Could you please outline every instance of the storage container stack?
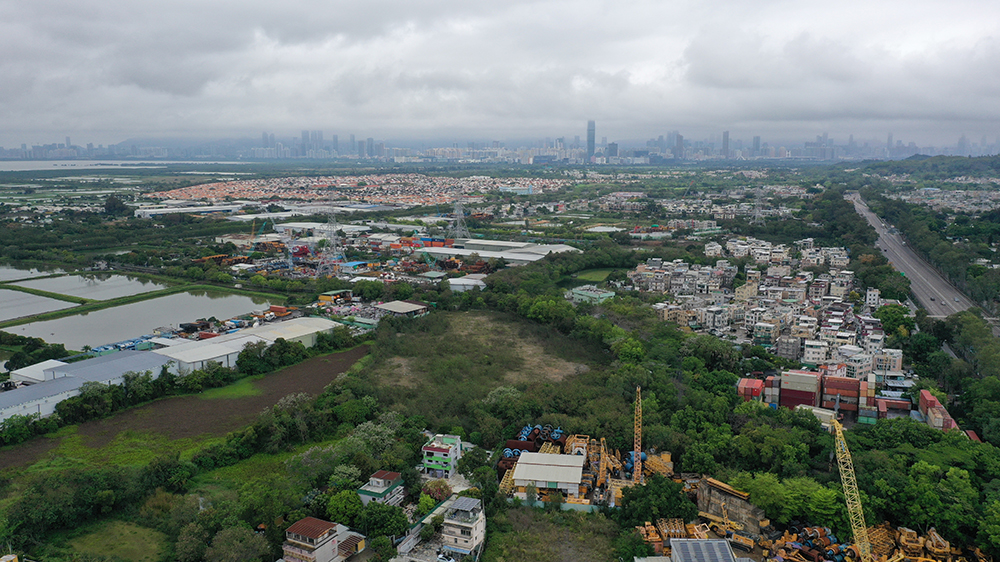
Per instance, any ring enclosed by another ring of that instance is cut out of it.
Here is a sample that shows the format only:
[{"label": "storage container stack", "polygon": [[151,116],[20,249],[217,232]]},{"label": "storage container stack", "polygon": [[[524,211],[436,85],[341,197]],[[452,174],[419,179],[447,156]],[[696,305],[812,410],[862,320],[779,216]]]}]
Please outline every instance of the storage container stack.
[{"label": "storage container stack", "polygon": [[837,396],[840,395],[840,411],[857,411],[859,405],[860,381],[852,378],[844,377],[827,376],[823,380],[823,389],[822,404],[823,408],[832,409],[836,408]]},{"label": "storage container stack", "polygon": [[744,401],[756,400],[761,401],[764,389],[764,381],[756,379],[740,378],[737,388],[738,394]]},{"label": "storage container stack", "polygon": [[781,376],[779,405],[792,409],[801,404],[819,407],[821,394],[821,378],[818,372],[796,370],[784,371]]},{"label": "storage container stack", "polygon": [[957,425],[945,408],[940,403],[928,390],[921,390],[919,400],[918,407],[920,411],[925,417],[928,423],[931,427],[945,431],[957,427]]},{"label": "storage container stack", "polygon": [[781,377],[767,376],[764,382],[764,393],[763,398],[765,403],[777,405],[779,403],[780,387]]}]

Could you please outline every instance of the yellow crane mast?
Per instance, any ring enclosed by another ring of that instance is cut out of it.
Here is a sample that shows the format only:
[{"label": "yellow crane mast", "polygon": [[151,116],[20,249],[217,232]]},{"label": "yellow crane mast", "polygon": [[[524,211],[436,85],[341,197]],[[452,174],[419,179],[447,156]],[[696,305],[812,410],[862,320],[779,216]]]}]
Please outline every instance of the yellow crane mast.
[{"label": "yellow crane mast", "polygon": [[861,502],[853,466],[853,461],[845,440],[843,432],[843,426],[834,418],[833,425],[835,432],[835,448],[853,535],[856,546],[858,550],[860,562],[874,562]]},{"label": "yellow crane mast", "polygon": [[641,483],[642,475],[641,444],[642,440],[642,420],[641,397],[641,387],[637,386],[636,393],[636,397],[634,421],[634,446],[633,469],[633,482],[637,484]]}]

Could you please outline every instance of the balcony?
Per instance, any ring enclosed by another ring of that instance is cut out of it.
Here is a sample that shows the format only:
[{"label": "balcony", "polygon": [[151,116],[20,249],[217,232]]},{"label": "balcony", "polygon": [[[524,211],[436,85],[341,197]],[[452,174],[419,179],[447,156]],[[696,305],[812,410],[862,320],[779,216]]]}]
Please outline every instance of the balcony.
[{"label": "balcony", "polygon": [[316,557],[314,553],[315,552],[292,546],[286,543],[282,547],[287,559],[288,558],[292,558],[294,560],[301,560],[307,562],[316,562]]}]

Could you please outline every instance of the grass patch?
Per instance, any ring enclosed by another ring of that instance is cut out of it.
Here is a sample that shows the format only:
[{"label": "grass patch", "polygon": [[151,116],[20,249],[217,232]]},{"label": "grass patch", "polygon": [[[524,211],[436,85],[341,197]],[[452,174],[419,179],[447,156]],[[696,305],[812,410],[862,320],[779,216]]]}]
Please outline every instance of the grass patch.
[{"label": "grass patch", "polygon": [[147,528],[131,523],[116,520],[100,521],[83,529],[84,533],[69,539],[65,542],[75,553],[106,557],[114,557],[137,562],[154,562],[159,561],[166,547],[167,536],[156,530]]},{"label": "grass patch", "polygon": [[[2,288],[56,300],[74,303],[80,305],[96,302],[90,299],[68,295],[61,294],[7,283],[3,283]],[[78,309],[69,309],[73,311]]]},{"label": "grass patch", "polygon": [[553,513],[531,508],[522,507],[509,509],[506,513],[498,515],[495,527],[497,531],[492,534],[481,559],[484,562],[498,562],[513,560],[531,560],[537,562],[577,562],[583,560],[614,560],[613,541],[618,532],[618,526],[600,513],[585,513],[569,511]]},{"label": "grass patch", "polygon": [[153,432],[141,432],[126,430],[120,432],[108,443],[101,447],[92,447],[87,444],[88,437],[74,433],[65,437],[51,455],[53,460],[37,463],[31,467],[32,471],[56,460],[68,461],[91,466],[143,466],[158,457],[198,449],[206,443],[207,439],[172,439],[164,435]]},{"label": "grass patch", "polygon": [[358,375],[367,378],[377,385],[381,403],[402,405],[406,415],[425,415],[432,426],[451,424],[467,415],[467,405],[484,398],[493,389],[499,386],[512,385],[521,388],[554,383],[590,370],[595,363],[606,361],[599,353],[580,342],[561,335],[546,327],[509,315],[480,311],[464,312],[439,312],[416,320],[405,328],[403,333],[379,339],[374,348],[377,355],[372,366]]},{"label": "grass patch", "polygon": [[264,375],[258,375],[242,379],[232,384],[222,387],[214,388],[206,390],[199,394],[199,398],[207,400],[216,399],[235,399],[259,395],[263,392],[253,382],[262,379]]},{"label": "grass patch", "polygon": [[602,282],[615,270],[612,268],[602,268],[600,269],[592,269],[581,271],[576,275],[576,279],[591,282]]},{"label": "grass patch", "polygon": [[192,479],[190,488],[192,493],[204,492],[208,493],[221,489],[237,491],[243,483],[269,476],[287,477],[285,463],[289,459],[304,452],[313,447],[327,447],[336,443],[339,439],[332,439],[327,441],[304,444],[291,451],[274,454],[257,454],[248,459],[239,462],[234,465],[200,473]]}]

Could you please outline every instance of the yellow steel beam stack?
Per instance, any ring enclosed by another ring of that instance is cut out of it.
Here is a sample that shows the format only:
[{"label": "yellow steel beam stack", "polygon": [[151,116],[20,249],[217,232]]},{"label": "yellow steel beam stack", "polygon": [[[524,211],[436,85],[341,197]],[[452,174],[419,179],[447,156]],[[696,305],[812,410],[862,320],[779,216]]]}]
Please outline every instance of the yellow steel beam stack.
[{"label": "yellow steel beam stack", "polygon": [[559,454],[559,450],[557,445],[552,442],[545,442],[540,448],[538,452],[545,454]]},{"label": "yellow steel beam stack", "polygon": [[850,521],[855,543],[859,553],[860,562],[874,562],[870,543],[855,475],[852,458],[843,434],[843,427],[837,420],[833,420],[835,432],[835,448]]},{"label": "yellow steel beam stack", "polygon": [[505,472],[504,476],[499,485],[499,490],[504,494],[509,496],[512,492],[514,487],[514,481],[513,479],[514,469],[516,466],[516,462],[513,466]]}]

